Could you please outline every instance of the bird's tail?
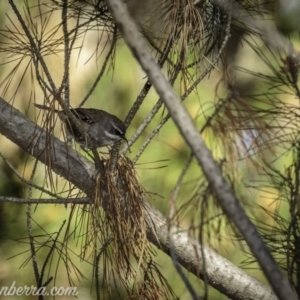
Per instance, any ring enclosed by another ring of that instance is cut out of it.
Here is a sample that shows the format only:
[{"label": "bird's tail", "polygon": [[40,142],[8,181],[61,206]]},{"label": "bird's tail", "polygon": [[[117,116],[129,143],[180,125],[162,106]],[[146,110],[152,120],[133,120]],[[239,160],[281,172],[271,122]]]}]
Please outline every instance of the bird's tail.
[{"label": "bird's tail", "polygon": [[56,109],[54,109],[51,107],[50,107],[43,105],[34,103],[34,107],[35,106],[40,109],[51,111],[53,111],[57,113],[61,112],[60,111]]}]

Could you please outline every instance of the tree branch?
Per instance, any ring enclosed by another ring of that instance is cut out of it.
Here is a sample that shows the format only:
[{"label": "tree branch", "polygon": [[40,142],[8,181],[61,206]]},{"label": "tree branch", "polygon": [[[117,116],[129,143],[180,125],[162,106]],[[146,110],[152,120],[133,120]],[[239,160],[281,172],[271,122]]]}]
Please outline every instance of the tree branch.
[{"label": "tree branch", "polygon": [[232,220],[244,238],[252,252],[257,259],[278,297],[281,299],[297,299],[289,283],[278,266],[254,225],[247,216],[234,194],[232,190],[225,180],[219,167],[214,160],[210,151],[205,144],[192,119],[178,97],[176,95],[171,85],[160,70],[151,54],[136,25],[130,16],[126,5],[120,0],[106,0],[125,41],[146,73],[161,98],[167,107],[171,116],[182,135],[193,152],[205,175],[212,187],[220,204],[230,220]]},{"label": "tree branch", "polygon": [[[41,128],[27,118],[20,112],[0,98],[0,132],[24,150],[48,166],[55,172],[63,177],[88,195],[88,197],[92,195],[94,187],[94,182],[92,179],[95,169],[94,165],[84,157],[72,149],[67,148],[65,144],[47,133]],[[209,284],[229,297],[236,299],[277,299],[270,288],[249,275],[209,248],[198,243],[198,241],[192,238],[182,229],[178,227],[174,227],[171,231],[176,232],[173,236],[174,250],[180,264],[197,277],[202,278],[204,273]],[[147,239],[168,255],[170,255],[170,243],[168,233],[168,224],[166,218],[157,210],[151,206],[145,200],[145,206],[147,222]],[[203,259],[205,259],[205,271],[203,267]]]}]

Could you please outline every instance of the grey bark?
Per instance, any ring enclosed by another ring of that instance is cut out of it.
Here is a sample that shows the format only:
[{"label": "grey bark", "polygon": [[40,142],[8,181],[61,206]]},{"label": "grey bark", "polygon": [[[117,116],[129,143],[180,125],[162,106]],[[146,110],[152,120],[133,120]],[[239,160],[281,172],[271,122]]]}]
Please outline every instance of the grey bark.
[{"label": "grey bark", "polygon": [[[67,148],[65,144],[50,135],[26,117],[19,111],[8,104],[4,99],[0,98],[0,133],[4,135],[14,143],[40,161],[48,166],[55,172],[69,181],[83,191],[89,196],[93,193],[94,183],[92,176],[95,172],[94,165],[84,157],[72,149]],[[199,278],[203,278],[204,271],[206,275],[207,283],[232,299],[277,299],[270,288],[244,272],[208,247],[199,244],[198,241],[192,238],[181,228],[176,227],[171,230],[175,233],[173,237],[174,250],[179,263],[189,271]],[[147,239],[158,248],[170,256],[170,244],[167,219],[160,212],[148,204],[144,198],[148,226],[147,231]],[[205,271],[203,267],[203,259],[205,259]]]},{"label": "grey bark", "polygon": [[140,64],[159,95],[164,102],[173,120],[198,161],[219,202],[229,219],[233,221],[250,248],[271,284],[279,299],[285,299],[296,300],[297,298],[285,276],[278,266],[254,225],[247,216],[234,194],[232,190],[225,180],[218,165],[214,160],[209,150],[205,144],[192,119],[186,110],[181,101],[176,95],[171,85],[167,80],[155,62],[151,54],[136,25],[130,16],[126,5],[120,0],[107,0],[108,5],[112,13],[125,41]]}]

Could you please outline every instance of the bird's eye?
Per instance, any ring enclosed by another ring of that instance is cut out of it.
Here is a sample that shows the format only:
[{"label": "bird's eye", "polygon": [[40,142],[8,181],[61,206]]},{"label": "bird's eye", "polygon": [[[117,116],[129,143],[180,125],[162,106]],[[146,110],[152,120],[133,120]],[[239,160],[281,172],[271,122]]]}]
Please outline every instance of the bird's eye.
[{"label": "bird's eye", "polygon": [[119,130],[115,128],[113,130],[113,134],[118,136],[122,136],[123,134],[124,133]]}]

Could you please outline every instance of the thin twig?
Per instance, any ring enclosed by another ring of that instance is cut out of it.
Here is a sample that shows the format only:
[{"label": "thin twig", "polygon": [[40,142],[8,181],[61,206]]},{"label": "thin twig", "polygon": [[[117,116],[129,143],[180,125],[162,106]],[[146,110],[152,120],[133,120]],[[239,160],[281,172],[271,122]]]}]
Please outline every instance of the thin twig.
[{"label": "thin twig", "polygon": [[107,0],[110,9],[126,42],[149,77],[155,87],[157,92],[163,100],[182,135],[194,153],[197,160],[201,166],[205,175],[212,187],[220,204],[227,215],[235,224],[246,241],[251,250],[257,259],[279,299],[297,299],[287,280],[273,258],[254,225],[249,219],[232,190],[224,178],[218,165],[214,160],[210,151],[207,147],[180,99],[175,94],[171,86],[155,62],[140,34],[136,25],[131,18],[128,12],[126,5],[120,0]]}]

